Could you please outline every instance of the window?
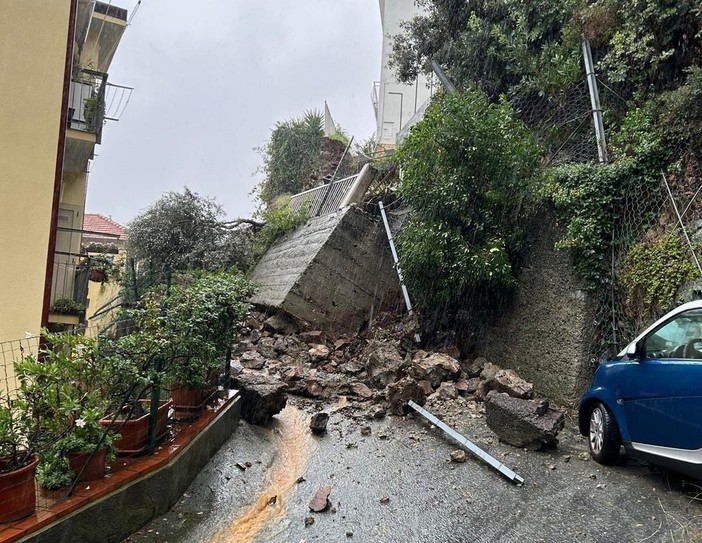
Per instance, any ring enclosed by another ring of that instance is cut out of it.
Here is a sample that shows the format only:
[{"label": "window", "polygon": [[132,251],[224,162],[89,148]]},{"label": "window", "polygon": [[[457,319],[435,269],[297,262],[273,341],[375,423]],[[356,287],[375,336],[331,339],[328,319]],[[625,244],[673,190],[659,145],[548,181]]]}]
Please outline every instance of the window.
[{"label": "window", "polygon": [[663,358],[702,359],[702,309],[693,309],[685,312],[665,323],[645,339],[645,358]]}]

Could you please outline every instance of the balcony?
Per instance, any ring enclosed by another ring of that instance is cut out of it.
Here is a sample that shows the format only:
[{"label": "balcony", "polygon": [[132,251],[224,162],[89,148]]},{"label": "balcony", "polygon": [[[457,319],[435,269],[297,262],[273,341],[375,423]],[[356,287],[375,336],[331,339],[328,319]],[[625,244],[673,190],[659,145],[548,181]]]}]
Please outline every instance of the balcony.
[{"label": "balcony", "polygon": [[68,128],[90,133],[96,135],[96,143],[100,143],[103,123],[105,114],[105,95],[107,74],[91,70],[78,68],[75,72],[71,82],[69,98],[68,119]]},{"label": "balcony", "polygon": [[105,116],[105,95],[107,74],[86,69],[76,68],[70,85],[68,110],[66,148],[64,160],[64,170],[71,172],[86,172],[88,161],[93,157],[95,144],[100,143]]},{"label": "balcony", "polygon": [[54,267],[52,279],[50,323],[56,323],[78,325],[83,319],[88,300],[89,258],[84,255],[66,252],[56,251],[54,258]]}]

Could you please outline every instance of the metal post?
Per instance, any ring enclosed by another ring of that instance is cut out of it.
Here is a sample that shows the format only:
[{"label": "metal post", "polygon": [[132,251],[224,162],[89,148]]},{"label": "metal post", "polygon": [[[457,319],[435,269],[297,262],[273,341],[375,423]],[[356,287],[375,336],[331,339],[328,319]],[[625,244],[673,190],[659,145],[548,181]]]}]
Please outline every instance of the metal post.
[{"label": "metal post", "polygon": [[[395,266],[401,286],[402,292],[409,315],[413,315],[413,309],[401,270],[393,238],[382,201],[379,201],[379,207],[384,224]],[[421,340],[419,333],[415,332],[415,342],[420,344]]]},{"label": "metal post", "polygon": [[431,63],[432,69],[448,92],[452,93],[456,92],[456,88],[454,84],[450,80],[444,71],[438,63],[432,58]]},{"label": "metal post", "polygon": [[669,196],[675,212],[677,218],[682,229],[683,234],[689,247],[693,257],[696,267],[702,276],[702,268],[696,254],[690,239],[687,233],[687,230],[683,222],[681,214],[679,212],[671,190],[666,178],[665,174],[661,170],[662,177]]},{"label": "metal post", "polygon": [[594,71],[594,67],[590,45],[586,37],[582,37],[582,48],[587,79],[590,94],[593,118],[595,129],[598,149],[599,163],[608,163],[608,156],[602,114],[596,77]]},{"label": "metal post", "polygon": [[524,483],[524,479],[519,475],[483,450],[459,433],[447,425],[428,411],[424,409],[411,400],[407,404],[435,426],[439,428],[455,441],[466,448],[476,456],[509,479],[511,481],[520,486]]}]

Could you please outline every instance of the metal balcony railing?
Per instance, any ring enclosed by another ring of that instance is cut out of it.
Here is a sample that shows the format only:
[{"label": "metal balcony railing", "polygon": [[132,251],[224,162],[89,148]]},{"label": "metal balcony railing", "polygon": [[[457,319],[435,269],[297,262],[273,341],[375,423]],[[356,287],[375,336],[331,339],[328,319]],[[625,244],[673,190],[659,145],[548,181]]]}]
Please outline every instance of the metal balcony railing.
[{"label": "metal balcony railing", "polygon": [[101,143],[101,137],[105,116],[105,97],[107,74],[88,69],[78,68],[74,72],[70,88],[68,112],[68,127],[74,129],[95,134],[97,143]]},{"label": "metal balcony railing", "polygon": [[[296,212],[300,211],[304,206],[307,208],[308,216],[323,215],[337,211],[347,192],[352,187],[358,176],[355,175],[336,181],[335,180],[331,186],[328,184],[317,187],[292,196],[288,205],[291,211]],[[328,190],[329,192],[325,201],[325,195]]]},{"label": "metal balcony railing", "polygon": [[89,265],[90,260],[87,256],[73,253],[56,251],[54,258],[54,267],[52,281],[52,287],[51,304],[53,305],[56,300],[65,299],[70,299],[81,304],[86,307],[88,299],[88,284],[90,272]]}]

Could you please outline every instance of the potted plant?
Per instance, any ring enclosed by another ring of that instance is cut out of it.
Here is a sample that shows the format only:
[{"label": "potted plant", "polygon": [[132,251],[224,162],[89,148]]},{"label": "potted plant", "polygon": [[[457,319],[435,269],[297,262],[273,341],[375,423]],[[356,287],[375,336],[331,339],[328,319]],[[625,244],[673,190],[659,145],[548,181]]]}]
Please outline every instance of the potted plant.
[{"label": "potted plant", "polygon": [[33,409],[27,399],[18,394],[12,396],[6,392],[0,391],[0,523],[9,523],[34,513],[36,503],[35,490],[35,475],[39,459],[34,445],[38,427],[32,416]]},{"label": "potted plant", "polygon": [[203,272],[180,276],[174,286],[172,295],[169,299],[165,327],[173,341],[174,356],[166,368],[166,378],[171,387],[176,416],[182,414],[197,413],[216,389],[218,369],[223,366],[224,355],[234,339],[234,332],[248,314],[248,305],[243,301],[253,293],[253,285],[240,272]]},{"label": "potted plant", "polygon": [[103,255],[96,255],[98,256],[89,257],[90,259],[89,265],[90,273],[89,279],[94,282],[99,282],[103,284],[109,281],[110,277],[114,275],[117,269],[112,259]]},{"label": "potted plant", "polygon": [[85,305],[70,298],[61,298],[56,300],[55,300],[51,307],[51,312],[56,314],[71,315],[80,317],[84,314],[86,309]]},{"label": "potted plant", "polygon": [[99,421],[111,404],[112,371],[108,359],[101,355],[100,339],[71,333],[56,334],[43,331],[46,344],[40,351],[40,357],[28,356],[16,365],[16,372],[21,384],[22,395],[32,400],[33,416],[40,430],[33,440],[43,448],[42,460],[38,469],[38,479],[44,488],[55,489],[66,485],[80,476],[84,480],[103,477],[105,469],[105,461],[114,455],[112,444],[115,432],[104,430]]},{"label": "potted plant", "polygon": [[[114,383],[124,383],[117,388],[125,392],[118,395],[120,401],[114,403],[110,414],[102,418],[100,423],[103,427],[114,429],[121,436],[113,443],[118,453],[133,455],[143,453],[148,446],[151,407],[151,400],[144,399],[151,395],[152,387],[161,380],[162,372],[159,361],[168,355],[170,344],[163,327],[159,325],[158,297],[147,296],[139,308],[126,311],[124,316],[141,329],[119,338],[113,345],[113,351],[110,357],[113,361]],[[156,411],[155,441],[161,440],[166,434],[168,430],[167,424],[172,401],[160,399]]]}]

